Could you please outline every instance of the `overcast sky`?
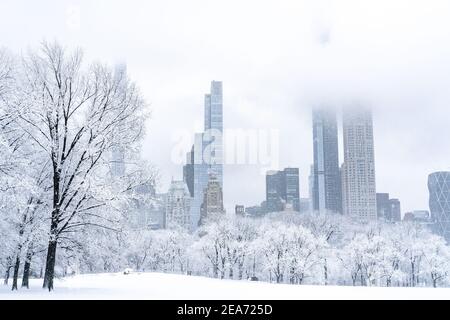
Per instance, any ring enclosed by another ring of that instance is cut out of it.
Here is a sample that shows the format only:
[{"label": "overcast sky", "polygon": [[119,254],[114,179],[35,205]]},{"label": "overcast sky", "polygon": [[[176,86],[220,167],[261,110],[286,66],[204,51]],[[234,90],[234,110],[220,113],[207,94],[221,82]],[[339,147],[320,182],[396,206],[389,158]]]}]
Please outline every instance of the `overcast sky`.
[{"label": "overcast sky", "polygon": [[[1,0],[0,5],[0,45],[19,52],[38,45],[43,40],[57,40],[71,47],[79,46],[85,50],[87,59],[107,62],[126,61],[130,77],[137,82],[151,106],[152,113],[145,142],[145,156],[161,170],[161,191],[165,190],[172,177],[182,179],[182,167],[171,161],[171,153],[181,134],[202,131],[204,94],[208,92],[211,79],[224,81],[224,119],[226,128],[280,129],[280,166],[300,167],[302,197],[308,196],[308,178],[312,155],[311,105],[324,103],[339,107],[349,101],[363,101],[374,108],[375,149],[377,185],[378,192],[388,192],[402,201],[402,211],[428,208],[427,175],[435,170],[450,170],[450,1],[379,0],[375,1],[317,0],[311,1],[289,0],[227,0],[101,1]],[[228,210],[235,204],[253,205],[265,199],[265,178],[258,166],[234,166],[225,167],[225,199]]]}]

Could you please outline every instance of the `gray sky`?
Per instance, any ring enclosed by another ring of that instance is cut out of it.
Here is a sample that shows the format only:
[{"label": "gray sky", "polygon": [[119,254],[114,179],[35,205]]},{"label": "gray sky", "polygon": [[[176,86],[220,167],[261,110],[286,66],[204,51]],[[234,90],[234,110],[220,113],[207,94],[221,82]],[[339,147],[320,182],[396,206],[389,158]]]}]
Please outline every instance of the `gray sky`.
[{"label": "gray sky", "polygon": [[[171,152],[181,132],[193,133],[202,129],[203,117],[203,95],[209,90],[210,80],[223,80],[225,128],[280,129],[280,166],[300,167],[302,196],[308,196],[307,179],[312,158],[312,137],[310,105],[321,103],[339,106],[349,101],[359,100],[374,106],[374,119],[377,190],[401,199],[403,211],[428,208],[427,176],[432,170],[450,170],[450,2],[446,0],[398,0],[394,1],[328,0],[301,1],[297,0],[222,1],[212,0],[118,1],[4,0],[0,2],[0,45],[19,52],[44,40],[57,40],[69,46],[79,46],[85,50],[87,59],[111,62],[126,60],[130,77],[136,80],[151,106],[153,115],[148,124],[148,133],[145,143],[145,157],[160,168],[163,191],[172,177],[181,179],[182,167],[171,162]],[[236,203],[251,205],[264,200],[264,177],[257,166],[227,166],[225,170],[225,199],[228,210]]]}]

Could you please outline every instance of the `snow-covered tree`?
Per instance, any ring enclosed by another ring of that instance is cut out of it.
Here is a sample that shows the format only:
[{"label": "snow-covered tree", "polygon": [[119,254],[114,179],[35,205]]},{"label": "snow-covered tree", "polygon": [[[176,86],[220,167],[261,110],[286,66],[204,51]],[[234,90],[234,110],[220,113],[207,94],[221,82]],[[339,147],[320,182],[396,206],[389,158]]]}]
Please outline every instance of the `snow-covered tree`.
[{"label": "snow-covered tree", "polygon": [[[47,182],[52,196],[46,200],[50,207],[49,234],[44,284],[49,290],[53,289],[57,246],[64,241],[71,241],[70,235],[85,226],[104,227],[116,219],[110,217],[111,211],[118,209],[120,196],[126,196],[137,182],[128,180],[122,184],[111,183],[109,166],[112,149],[117,148],[135,151],[144,130],[144,122],[146,117],[145,104],[136,86],[122,73],[118,73],[105,66],[97,64],[87,67],[83,66],[81,50],[70,53],[60,45],[44,43],[39,50],[30,52],[22,59],[17,72],[17,83],[13,98],[7,104],[7,113],[22,136],[33,145],[34,151],[45,155],[42,170],[50,176]],[[101,215],[102,211],[96,209],[109,206],[107,219]]]}]

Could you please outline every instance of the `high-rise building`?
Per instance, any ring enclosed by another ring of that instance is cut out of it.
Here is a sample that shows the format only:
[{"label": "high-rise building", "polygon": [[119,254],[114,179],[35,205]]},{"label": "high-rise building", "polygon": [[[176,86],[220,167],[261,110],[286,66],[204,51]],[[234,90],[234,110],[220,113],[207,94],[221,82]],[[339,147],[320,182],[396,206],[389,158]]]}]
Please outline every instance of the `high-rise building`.
[{"label": "high-rise building", "polygon": [[390,198],[389,193],[378,193],[376,194],[377,206],[377,213],[378,219],[380,219],[384,220],[389,218],[391,214],[390,213],[391,210],[390,205]]},{"label": "high-rise building", "polygon": [[191,197],[194,197],[194,161],[195,163],[194,156],[194,147],[193,145],[191,151],[187,153],[186,158],[186,163],[183,167],[183,179],[187,185],[190,193]]},{"label": "high-rise building", "polygon": [[205,95],[204,133],[205,150],[204,151],[205,162],[209,165],[210,171],[218,180],[223,189],[223,87],[222,82],[216,81],[212,81],[211,86],[211,92]]},{"label": "high-rise building", "polygon": [[444,237],[448,241],[450,242],[450,172],[436,172],[429,175],[428,179],[429,199],[429,205],[431,214],[431,218],[434,222],[433,228],[436,233]]},{"label": "high-rise building", "polygon": [[344,158],[344,162],[341,169],[342,179],[343,213],[361,222],[368,222],[377,218],[376,188],[375,177],[374,144],[373,133],[372,114],[370,110],[358,107],[353,107],[344,109],[343,118]]},{"label": "high-rise building", "polygon": [[291,208],[295,211],[300,212],[299,172],[298,168],[287,168],[282,171],[268,171],[266,175],[266,208],[267,212],[274,212],[281,211],[287,207]]},{"label": "high-rise building", "polygon": [[194,230],[198,227],[201,215],[201,206],[203,202],[203,197],[205,188],[207,187],[209,176],[208,177],[209,166],[204,162],[203,157],[204,144],[203,133],[195,134],[195,140],[193,149],[194,157],[193,173],[194,179],[193,183],[194,195],[191,207],[191,221],[192,223],[191,230]]},{"label": "high-rise building", "polygon": [[191,199],[187,185],[184,181],[172,181],[170,188],[166,197],[166,217],[165,222],[167,228],[179,227],[183,227],[189,230],[191,227],[191,217],[190,213],[191,205]]},{"label": "high-rise building", "polygon": [[203,224],[207,219],[212,219],[219,218],[225,214],[223,203],[223,195],[219,180],[215,176],[214,174],[211,174],[206,188],[204,191],[203,202],[201,206],[201,217],[199,225]]},{"label": "high-rise building", "polygon": [[268,171],[266,174],[266,196],[267,212],[275,212],[282,211],[283,209],[282,197],[283,181],[282,176],[280,171]]},{"label": "high-rise building", "polygon": [[[125,153],[126,151],[124,147],[118,144],[113,146],[111,153],[111,172],[114,177],[121,177],[125,174],[126,170],[125,163]],[[115,64],[113,76],[115,82],[119,83],[119,88],[123,89],[126,84],[127,72],[127,66],[125,62],[122,61]]]},{"label": "high-rise building", "polygon": [[222,82],[212,81],[211,86],[211,92],[205,95],[204,106],[204,133],[196,133],[194,145],[191,151],[187,156],[187,162],[183,169],[183,175],[188,187],[190,193],[193,197],[191,208],[191,213],[192,223],[191,230],[195,230],[198,226],[201,218],[201,207],[203,203],[205,189],[207,188],[210,176],[214,176],[216,181],[223,191],[223,89]]},{"label": "high-rise building", "polygon": [[300,210],[300,202],[299,179],[299,168],[285,168],[282,174],[283,180],[282,198],[285,202],[291,206],[293,210],[299,212]]},{"label": "high-rise building", "polygon": [[334,110],[325,108],[317,108],[313,110],[313,130],[314,162],[313,173],[314,177],[313,184],[313,208],[315,212],[325,213],[329,212],[334,213],[342,213],[342,207],[341,182],[340,176],[338,146],[338,132],[336,114]]},{"label": "high-rise building", "polygon": [[311,212],[311,214],[314,210],[314,183],[314,165],[311,165],[310,168],[310,173],[308,178],[309,196],[309,212]]},{"label": "high-rise building", "polygon": [[391,199],[389,200],[390,208],[390,216],[388,222],[399,222],[402,220],[401,209],[401,204],[399,200],[400,199]]}]

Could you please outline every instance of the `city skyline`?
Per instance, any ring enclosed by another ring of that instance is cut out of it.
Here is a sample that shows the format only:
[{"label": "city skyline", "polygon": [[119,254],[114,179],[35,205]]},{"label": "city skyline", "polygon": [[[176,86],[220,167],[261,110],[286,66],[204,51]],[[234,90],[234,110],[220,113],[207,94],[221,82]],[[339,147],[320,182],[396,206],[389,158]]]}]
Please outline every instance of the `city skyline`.
[{"label": "city skyline", "polygon": [[[450,92],[450,10],[450,1],[390,0],[367,1],[353,0],[163,0],[39,0],[0,1],[2,39],[0,46],[0,245],[0,300],[72,298],[77,299],[179,298],[236,299],[244,295],[292,300],[313,294],[344,299],[354,296],[364,299],[379,296],[396,299],[441,297],[450,290]],[[222,315],[275,314],[276,305],[255,303],[256,311],[225,303]],[[200,306],[180,306],[176,315],[213,316],[221,312],[206,304]]]},{"label": "city skyline", "polygon": [[[298,189],[298,203],[294,205],[296,211],[300,211],[300,199],[310,200],[311,205],[310,212],[334,213],[349,214],[348,210],[344,213],[345,200],[343,194],[346,182],[342,176],[344,172],[346,152],[348,157],[349,153],[346,149],[346,140],[350,139],[346,134],[345,123],[355,122],[349,126],[355,126],[349,131],[355,131],[366,122],[368,126],[367,131],[371,136],[368,147],[372,151],[368,156],[371,168],[375,164],[373,116],[372,108],[360,103],[356,104],[338,107],[334,106],[309,107],[312,115],[313,161],[312,170],[307,177],[309,181],[302,187],[300,176],[297,166],[290,166],[284,169],[265,171],[265,198],[266,206],[269,202],[269,176],[283,173],[287,170],[292,169],[297,171]],[[190,151],[186,153],[186,160],[183,165],[181,177],[186,183],[190,191],[190,183],[194,189],[195,146],[197,143],[197,157],[212,159],[214,152],[209,150],[206,155],[204,153],[206,146],[212,143],[211,134],[205,135],[208,130],[221,130],[220,140],[218,144],[220,152],[218,165],[213,160],[212,164],[198,163],[202,169],[201,180],[205,182],[210,179],[206,178],[213,172],[218,178],[223,189],[223,168],[226,164],[223,154],[224,147],[223,100],[222,81],[211,80],[211,93],[205,94],[204,107],[204,133],[195,133],[194,143]],[[368,220],[374,220],[387,217],[381,215],[377,207],[378,199],[379,191],[376,186],[375,179],[376,173],[368,180],[373,180],[370,199],[371,207]],[[212,124],[211,96],[215,89],[220,94],[218,105],[220,105],[219,122]],[[400,221],[406,212],[400,209],[400,199],[389,199],[389,206],[397,213],[401,213],[399,218],[390,217],[387,221]],[[228,207],[241,205],[232,199],[227,199]],[[249,207],[257,206],[264,197],[252,203],[248,202]],[[431,208],[427,206],[420,208],[414,208],[414,211],[427,209]],[[199,190],[204,188],[204,183],[197,186]],[[268,208],[268,212],[278,211],[273,208]],[[282,202],[287,200],[276,195]],[[337,176],[334,167],[337,163]],[[318,181],[319,176],[322,180],[322,185]],[[279,211],[285,208],[280,204]],[[308,198],[300,197],[307,194]],[[352,196],[359,198],[356,193]],[[186,175],[191,175],[190,180]],[[338,115],[344,118],[340,120]],[[358,142],[352,138],[354,143]],[[212,150],[218,148],[213,146]],[[203,150],[202,154],[198,150]],[[328,179],[324,178],[328,175]]]},{"label": "city skyline", "polygon": [[[404,212],[428,208],[427,179],[429,172],[449,170],[450,148],[443,147],[439,137],[450,136],[450,129],[446,122],[450,101],[447,92],[450,45],[441,39],[449,38],[448,15],[450,5],[448,1],[432,1],[425,10],[419,1],[380,1],[364,6],[357,1],[287,1],[266,3],[227,1],[214,9],[198,0],[193,2],[173,1],[160,3],[143,2],[138,5],[101,1],[55,2],[43,1],[38,4],[20,1],[0,3],[3,12],[10,12],[0,23],[3,30],[15,30],[2,35],[3,45],[18,53],[40,43],[44,37],[48,40],[56,39],[70,47],[85,48],[87,61],[108,61],[112,64],[119,60],[126,60],[130,77],[137,81],[150,106],[152,115],[147,124],[148,129],[144,149],[146,159],[160,169],[160,190],[168,190],[172,176],[182,180],[179,164],[171,163],[171,150],[183,132],[191,134],[202,130],[203,93],[210,79],[221,79],[227,86],[225,101],[227,108],[225,121],[237,128],[272,128],[280,130],[281,149],[279,168],[300,167],[301,197],[308,197],[308,177],[313,154],[310,106],[322,103],[340,106],[353,99],[363,99],[374,108],[374,127],[378,190],[392,193],[401,200]],[[225,205],[231,213],[234,209],[234,202],[250,205],[260,202],[264,196],[264,177],[259,166],[233,166],[224,168],[228,180],[224,186],[225,199],[236,199]],[[291,137],[298,137],[295,148],[291,148]],[[256,182],[251,185],[241,186],[240,180]],[[44,14],[56,18],[41,21]],[[187,153],[193,141],[185,143]],[[252,11],[255,5],[259,8],[258,15]],[[252,16],[252,24],[248,24],[248,16]],[[267,20],[276,22],[268,26]]]}]

